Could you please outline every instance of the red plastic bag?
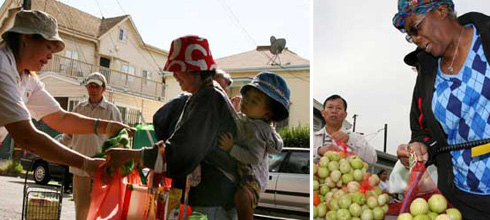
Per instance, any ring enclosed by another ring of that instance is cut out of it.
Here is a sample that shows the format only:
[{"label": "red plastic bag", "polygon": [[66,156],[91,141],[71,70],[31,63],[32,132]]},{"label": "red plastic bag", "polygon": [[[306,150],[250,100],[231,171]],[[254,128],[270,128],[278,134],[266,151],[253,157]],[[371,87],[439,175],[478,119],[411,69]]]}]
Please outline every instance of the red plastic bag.
[{"label": "red plastic bag", "polygon": [[[427,201],[433,194],[442,194],[432,179],[430,174],[427,171],[424,163],[420,161],[417,161],[411,171],[410,176],[407,184],[407,188],[404,195],[404,199],[401,205],[399,214],[410,212],[410,203],[417,198],[423,198]],[[447,205],[450,206],[450,204]]]},{"label": "red plastic bag", "polygon": [[104,184],[102,180],[102,171],[99,166],[94,178],[91,195],[91,202],[87,220],[121,220],[123,202],[126,185],[123,180],[120,170],[116,171],[108,183]]}]

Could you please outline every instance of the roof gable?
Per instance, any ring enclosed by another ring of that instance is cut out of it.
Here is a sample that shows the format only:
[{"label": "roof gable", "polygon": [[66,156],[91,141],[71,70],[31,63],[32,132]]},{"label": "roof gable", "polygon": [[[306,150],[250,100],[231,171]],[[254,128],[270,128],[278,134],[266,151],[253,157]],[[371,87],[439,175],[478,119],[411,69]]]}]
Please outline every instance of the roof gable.
[{"label": "roof gable", "polygon": [[103,18],[101,21],[101,25],[100,25],[98,37],[100,37],[106,33],[126,18],[130,16],[128,15],[124,15],[120,16],[111,18]]}]

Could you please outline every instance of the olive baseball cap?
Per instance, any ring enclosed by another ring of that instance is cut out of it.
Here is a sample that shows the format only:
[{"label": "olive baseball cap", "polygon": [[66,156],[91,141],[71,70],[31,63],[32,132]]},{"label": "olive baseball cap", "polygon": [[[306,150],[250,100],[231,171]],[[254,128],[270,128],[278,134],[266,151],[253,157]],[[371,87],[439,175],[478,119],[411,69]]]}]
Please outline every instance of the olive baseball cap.
[{"label": "olive baseball cap", "polygon": [[55,53],[63,50],[65,46],[64,42],[60,37],[58,33],[58,27],[57,20],[52,16],[44,12],[37,10],[21,10],[16,14],[14,24],[9,30],[2,34],[2,38],[5,40],[9,33],[30,34],[39,34],[45,39],[49,41],[53,41],[57,42],[57,48],[55,48]]}]

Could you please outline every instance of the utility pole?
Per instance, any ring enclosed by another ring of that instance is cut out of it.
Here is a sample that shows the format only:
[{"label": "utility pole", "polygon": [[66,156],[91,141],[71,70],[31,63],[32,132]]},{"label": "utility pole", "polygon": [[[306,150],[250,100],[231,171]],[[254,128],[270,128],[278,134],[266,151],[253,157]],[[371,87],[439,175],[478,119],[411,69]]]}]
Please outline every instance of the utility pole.
[{"label": "utility pole", "polygon": [[384,129],[384,145],[383,152],[387,153],[386,152],[387,144],[387,130],[388,126],[385,122]]},{"label": "utility pole", "polygon": [[356,119],[358,115],[356,114],[354,114],[353,117],[353,131],[351,132],[355,132],[356,123]]},{"label": "utility pole", "polygon": [[23,3],[22,7],[24,11],[25,10],[31,10],[31,0],[24,0]]}]

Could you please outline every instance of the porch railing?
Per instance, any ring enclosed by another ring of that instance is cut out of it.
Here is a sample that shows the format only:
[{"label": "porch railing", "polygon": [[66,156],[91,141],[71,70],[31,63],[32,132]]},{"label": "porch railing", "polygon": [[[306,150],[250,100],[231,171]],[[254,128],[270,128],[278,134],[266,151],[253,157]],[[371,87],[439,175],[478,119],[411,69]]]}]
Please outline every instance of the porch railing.
[{"label": "porch railing", "polygon": [[54,55],[52,60],[47,65],[43,67],[42,71],[56,72],[65,76],[80,80],[85,79],[91,72],[101,72],[106,78],[110,87],[134,94],[143,96],[158,100],[163,100],[163,82],[153,80],[108,68],[87,63],[77,60],[57,55]]}]

